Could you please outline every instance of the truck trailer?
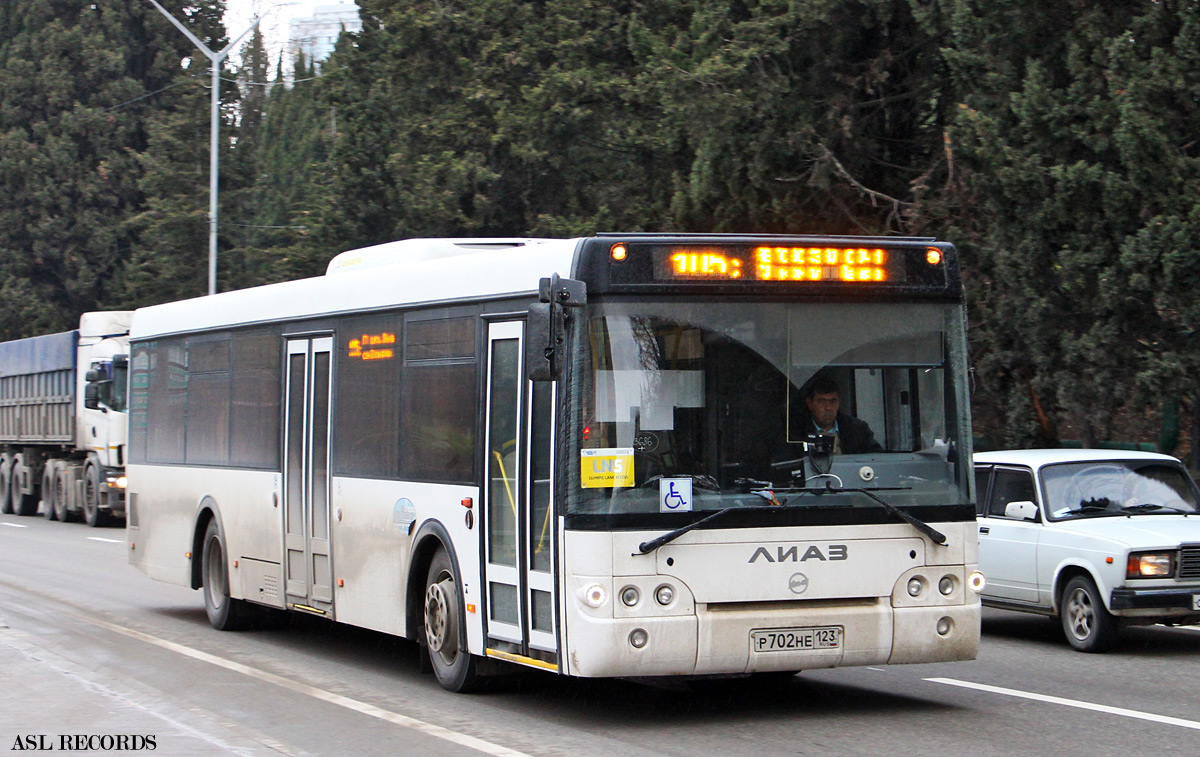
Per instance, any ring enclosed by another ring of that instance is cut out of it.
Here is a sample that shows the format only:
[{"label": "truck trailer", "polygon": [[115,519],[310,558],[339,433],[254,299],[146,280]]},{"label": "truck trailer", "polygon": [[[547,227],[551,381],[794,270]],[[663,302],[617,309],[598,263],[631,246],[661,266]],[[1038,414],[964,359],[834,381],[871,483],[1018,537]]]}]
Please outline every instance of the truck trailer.
[{"label": "truck trailer", "polygon": [[77,330],[0,343],[0,512],[34,516],[40,508],[48,519],[65,521],[82,516],[91,527],[105,525],[110,519],[124,517],[128,381],[128,337],[132,311],[83,313]]}]

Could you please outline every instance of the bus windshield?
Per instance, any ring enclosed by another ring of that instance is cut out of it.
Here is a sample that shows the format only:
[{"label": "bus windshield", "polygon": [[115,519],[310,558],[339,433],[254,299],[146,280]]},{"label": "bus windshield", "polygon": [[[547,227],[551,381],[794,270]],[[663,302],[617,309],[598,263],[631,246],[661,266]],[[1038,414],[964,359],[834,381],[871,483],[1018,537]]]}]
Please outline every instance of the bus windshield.
[{"label": "bus windshield", "polygon": [[[866,489],[898,506],[955,504],[969,501],[961,441],[967,423],[963,326],[959,306],[924,303],[786,303],[642,300],[591,304],[576,318],[571,397],[579,398],[568,414],[572,467],[567,512],[581,514],[653,513],[773,504],[804,506],[872,506],[870,499],[857,491],[804,497],[800,489]],[[808,454],[828,448],[832,454]]]}]

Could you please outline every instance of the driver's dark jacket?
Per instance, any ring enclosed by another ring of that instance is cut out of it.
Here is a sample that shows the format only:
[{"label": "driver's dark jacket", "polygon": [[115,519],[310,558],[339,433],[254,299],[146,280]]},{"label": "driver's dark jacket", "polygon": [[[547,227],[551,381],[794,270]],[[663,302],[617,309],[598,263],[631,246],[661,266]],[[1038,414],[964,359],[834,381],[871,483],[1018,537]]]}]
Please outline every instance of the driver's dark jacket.
[{"label": "driver's dark jacket", "polygon": [[[839,411],[836,418],[841,450],[843,454],[853,454],[882,451],[882,446],[875,438],[872,430],[866,422]],[[799,439],[806,435],[816,433],[816,428],[809,413],[805,410],[799,413],[794,422],[793,439]]]}]

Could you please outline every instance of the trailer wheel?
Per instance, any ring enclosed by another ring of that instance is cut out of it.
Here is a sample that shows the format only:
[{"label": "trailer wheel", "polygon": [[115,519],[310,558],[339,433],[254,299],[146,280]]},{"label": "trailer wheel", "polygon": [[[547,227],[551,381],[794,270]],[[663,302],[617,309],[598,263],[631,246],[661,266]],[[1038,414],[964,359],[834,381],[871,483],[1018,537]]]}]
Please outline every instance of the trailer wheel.
[{"label": "trailer wheel", "polygon": [[66,522],[77,520],[77,515],[69,509],[70,485],[70,478],[67,463],[56,463],[53,472],[53,494],[56,516],[60,522]]},{"label": "trailer wheel", "polygon": [[434,673],[442,687],[453,692],[465,692],[477,689],[481,683],[476,658],[466,650],[462,603],[453,566],[445,549],[440,547],[432,559],[427,577],[424,605],[424,640]]},{"label": "trailer wheel", "polygon": [[[10,495],[13,511],[20,516],[36,515],[38,508],[39,500],[35,486],[33,494],[23,494],[20,489],[20,477],[10,471]],[[16,467],[16,457],[12,467]]]},{"label": "trailer wheel", "polygon": [[84,514],[87,524],[92,527],[101,527],[107,525],[109,519],[108,514],[100,510],[100,489],[101,485],[99,468],[95,465],[88,464],[85,471],[84,508]]},{"label": "trailer wheel", "polygon": [[247,625],[253,610],[245,601],[230,597],[229,585],[228,560],[218,524],[215,518],[208,523],[203,544],[201,570],[206,613],[212,626],[218,630],[227,631],[241,630]]},{"label": "trailer wheel", "polygon": [[0,461],[0,513],[5,514],[11,514],[13,511],[11,497],[11,473],[12,459],[10,455],[4,454]]},{"label": "trailer wheel", "polygon": [[43,467],[41,485],[40,489],[42,497],[42,505],[44,509],[44,516],[51,521],[58,520],[58,511],[56,507],[54,479],[55,466],[57,461],[48,460]]}]

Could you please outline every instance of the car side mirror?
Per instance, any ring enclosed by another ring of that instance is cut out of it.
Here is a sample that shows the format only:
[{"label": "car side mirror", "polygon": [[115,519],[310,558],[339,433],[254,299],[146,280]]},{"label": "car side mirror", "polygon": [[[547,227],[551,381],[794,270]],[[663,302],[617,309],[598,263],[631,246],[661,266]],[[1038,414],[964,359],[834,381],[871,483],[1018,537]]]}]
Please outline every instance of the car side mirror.
[{"label": "car side mirror", "polygon": [[1016,501],[1007,503],[1005,510],[1005,517],[1015,519],[1031,521],[1036,521],[1038,512],[1036,503],[1029,501]]}]

